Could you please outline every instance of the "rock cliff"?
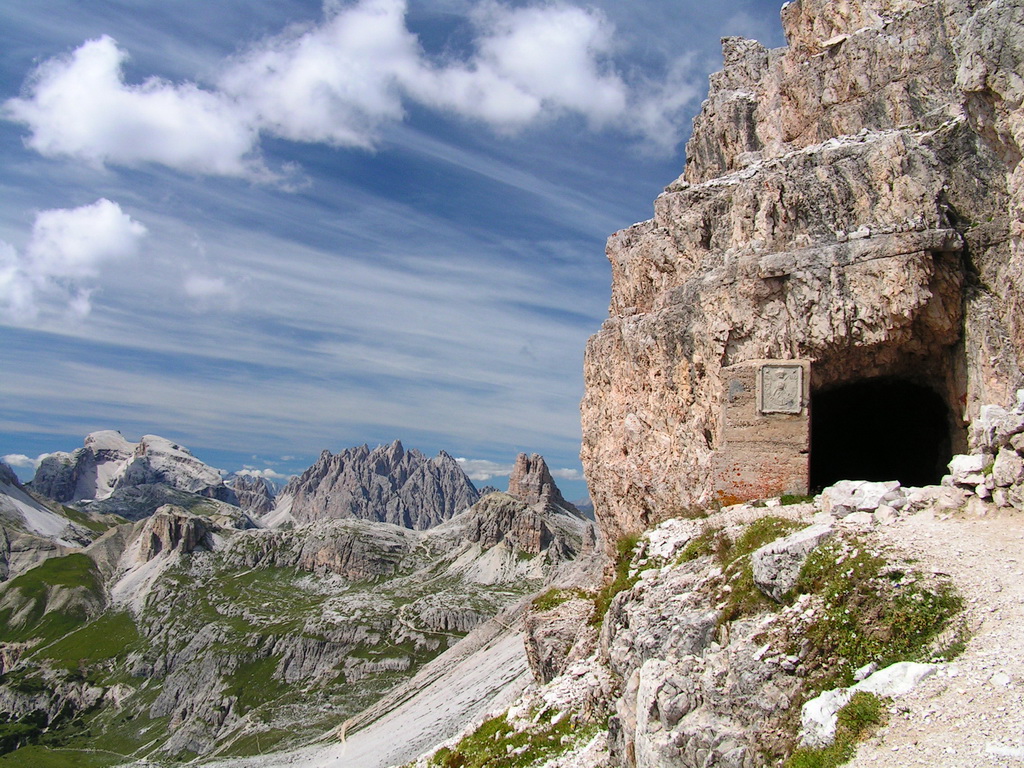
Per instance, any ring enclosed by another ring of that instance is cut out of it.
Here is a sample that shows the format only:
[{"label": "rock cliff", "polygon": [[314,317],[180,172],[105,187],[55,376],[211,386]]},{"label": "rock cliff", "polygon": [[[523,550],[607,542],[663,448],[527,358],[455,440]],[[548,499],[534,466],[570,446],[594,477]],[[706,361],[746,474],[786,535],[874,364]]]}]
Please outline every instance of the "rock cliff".
[{"label": "rock cliff", "polygon": [[[685,171],[655,202],[654,218],[614,234],[607,245],[614,278],[609,317],[586,347],[582,458],[599,520],[609,541],[652,524],[692,504],[797,492],[862,471],[865,479],[902,479],[899,467],[851,468],[841,449],[808,429],[808,410],[820,421],[857,403],[865,415],[828,432],[854,432],[902,386],[909,402],[935,399],[932,442],[942,445],[918,473],[937,483],[943,463],[967,446],[966,424],[984,403],[1007,403],[1022,380],[1024,275],[1022,142],[1024,138],[1023,9],[1019,2],[797,0],[784,6],[781,17],[789,46],[772,51],[751,40],[724,39],[724,69],[712,77],[709,95],[695,121]],[[759,398],[756,413],[734,414],[733,401],[762,396],[765,379],[742,378],[741,368],[791,362],[793,401],[773,410]],[[763,433],[757,419],[773,411],[783,433]],[[832,462],[824,483],[815,482],[816,462]],[[864,436],[861,455],[872,447],[871,437]]]}]

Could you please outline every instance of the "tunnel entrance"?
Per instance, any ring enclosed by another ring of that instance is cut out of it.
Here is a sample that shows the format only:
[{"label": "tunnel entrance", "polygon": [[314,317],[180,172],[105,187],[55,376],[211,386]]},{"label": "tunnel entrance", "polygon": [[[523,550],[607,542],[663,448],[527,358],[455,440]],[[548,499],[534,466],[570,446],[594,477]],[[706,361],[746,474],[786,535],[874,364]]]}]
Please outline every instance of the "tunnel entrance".
[{"label": "tunnel entrance", "polygon": [[876,378],[840,385],[811,395],[811,408],[809,486],[816,491],[843,479],[880,481],[897,480],[904,486],[918,486],[939,483],[952,454],[949,410],[943,399],[929,388],[904,379],[894,378]]}]

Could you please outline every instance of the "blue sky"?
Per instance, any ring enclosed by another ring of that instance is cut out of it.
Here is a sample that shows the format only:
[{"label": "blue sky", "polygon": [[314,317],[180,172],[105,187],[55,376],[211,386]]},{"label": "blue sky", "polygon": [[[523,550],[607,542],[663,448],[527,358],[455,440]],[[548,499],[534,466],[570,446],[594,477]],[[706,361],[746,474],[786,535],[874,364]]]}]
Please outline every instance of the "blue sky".
[{"label": "blue sky", "polygon": [[720,66],[720,36],[738,34],[781,45],[777,3],[754,0],[619,2],[499,2],[495,0],[243,0],[6,0],[0,12],[0,448],[29,477],[32,460],[49,451],[74,449],[91,430],[119,429],[131,440],[153,433],[178,441],[216,467],[286,476],[308,467],[321,451],[401,439],[406,446],[461,457],[478,483],[500,486],[518,451],[543,453],[570,499],[585,494],[578,457],[583,347],[605,318],[611,282],[603,245],[610,233],[650,216],[652,199],[682,171],[690,122],[707,90],[707,74]]}]

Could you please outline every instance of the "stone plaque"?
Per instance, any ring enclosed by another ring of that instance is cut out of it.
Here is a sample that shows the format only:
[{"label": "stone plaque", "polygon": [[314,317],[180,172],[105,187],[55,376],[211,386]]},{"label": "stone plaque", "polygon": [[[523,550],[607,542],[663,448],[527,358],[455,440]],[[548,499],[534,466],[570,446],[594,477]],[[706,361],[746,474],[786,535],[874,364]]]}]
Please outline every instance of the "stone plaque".
[{"label": "stone plaque", "polygon": [[775,413],[798,414],[802,411],[803,401],[802,367],[798,365],[763,365],[760,370],[760,413]]}]

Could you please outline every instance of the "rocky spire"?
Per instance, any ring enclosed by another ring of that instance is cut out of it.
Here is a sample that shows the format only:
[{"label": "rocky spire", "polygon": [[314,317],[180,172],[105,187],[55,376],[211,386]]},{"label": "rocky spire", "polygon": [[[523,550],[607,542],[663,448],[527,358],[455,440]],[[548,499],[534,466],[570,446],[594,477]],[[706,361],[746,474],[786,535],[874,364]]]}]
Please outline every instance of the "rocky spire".
[{"label": "rocky spire", "polygon": [[528,455],[521,452],[517,458],[514,469],[509,478],[508,494],[530,505],[541,503],[553,505],[569,511],[578,513],[574,506],[563,498],[551,475],[544,458],[538,454]]}]

